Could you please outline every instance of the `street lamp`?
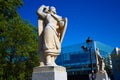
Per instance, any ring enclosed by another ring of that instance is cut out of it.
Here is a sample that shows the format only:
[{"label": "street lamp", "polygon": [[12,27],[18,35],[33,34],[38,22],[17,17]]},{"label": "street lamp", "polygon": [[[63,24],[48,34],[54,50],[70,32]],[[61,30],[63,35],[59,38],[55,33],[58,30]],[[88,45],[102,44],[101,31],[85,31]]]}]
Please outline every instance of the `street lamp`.
[{"label": "street lamp", "polygon": [[81,48],[85,51],[89,51],[90,55],[90,62],[91,72],[92,76],[91,74],[92,80],[94,80],[94,73],[93,68],[92,55],[92,45],[91,45],[93,41],[89,36],[88,39],[87,38],[86,42],[88,46],[81,46]]}]

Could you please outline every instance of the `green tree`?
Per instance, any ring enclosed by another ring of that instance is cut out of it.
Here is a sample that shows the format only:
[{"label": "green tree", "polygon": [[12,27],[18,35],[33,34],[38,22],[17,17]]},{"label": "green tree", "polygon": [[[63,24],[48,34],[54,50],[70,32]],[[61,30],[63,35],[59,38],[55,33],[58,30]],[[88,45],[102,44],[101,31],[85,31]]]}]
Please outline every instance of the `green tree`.
[{"label": "green tree", "polygon": [[0,0],[0,80],[30,80],[33,68],[39,64],[39,58],[37,50],[38,49],[37,40],[37,29],[32,25],[28,22],[24,21],[23,22],[20,16],[17,11],[18,8],[23,5],[22,0]]}]

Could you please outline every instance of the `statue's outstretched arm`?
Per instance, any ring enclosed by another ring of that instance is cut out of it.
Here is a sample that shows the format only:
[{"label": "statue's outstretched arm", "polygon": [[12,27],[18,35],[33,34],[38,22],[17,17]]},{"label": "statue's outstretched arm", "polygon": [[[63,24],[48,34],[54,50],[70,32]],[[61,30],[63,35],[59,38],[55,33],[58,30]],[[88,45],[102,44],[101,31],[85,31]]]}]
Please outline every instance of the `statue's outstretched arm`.
[{"label": "statue's outstretched arm", "polygon": [[44,12],[44,9],[47,8],[45,5],[42,5],[37,11],[38,16],[44,19],[47,14]]}]

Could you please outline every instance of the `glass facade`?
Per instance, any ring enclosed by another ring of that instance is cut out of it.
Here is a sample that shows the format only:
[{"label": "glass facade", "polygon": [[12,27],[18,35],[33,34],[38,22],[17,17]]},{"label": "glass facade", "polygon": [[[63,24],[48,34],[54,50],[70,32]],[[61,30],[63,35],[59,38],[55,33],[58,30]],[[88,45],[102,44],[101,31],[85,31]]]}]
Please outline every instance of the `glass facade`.
[{"label": "glass facade", "polygon": [[81,74],[86,74],[90,73],[91,68],[90,57],[90,51],[85,51],[80,47],[84,45],[85,46],[90,46],[91,48],[91,52],[92,56],[91,57],[93,66],[93,70],[96,71],[96,61],[95,52],[96,48],[99,48],[100,54],[102,57],[107,58],[109,54],[113,51],[114,48],[111,47],[102,43],[97,41],[93,41],[91,45],[89,45],[85,43],[78,44],[69,46],[63,47],[61,52],[56,61],[57,64],[60,65],[65,66],[67,70],[68,74],[68,75],[73,74],[79,74],[83,75]]}]

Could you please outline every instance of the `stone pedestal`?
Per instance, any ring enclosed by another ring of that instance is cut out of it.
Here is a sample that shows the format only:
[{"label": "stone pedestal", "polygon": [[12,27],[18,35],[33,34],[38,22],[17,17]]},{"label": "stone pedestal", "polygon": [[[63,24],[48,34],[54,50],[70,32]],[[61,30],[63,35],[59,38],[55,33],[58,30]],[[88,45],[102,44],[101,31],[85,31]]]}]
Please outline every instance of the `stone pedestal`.
[{"label": "stone pedestal", "polygon": [[103,72],[97,72],[96,75],[96,80],[108,80],[108,76],[106,71],[101,71]]},{"label": "stone pedestal", "polygon": [[32,80],[67,80],[67,77],[66,68],[61,66],[45,66],[41,67],[36,67],[33,69]]}]

